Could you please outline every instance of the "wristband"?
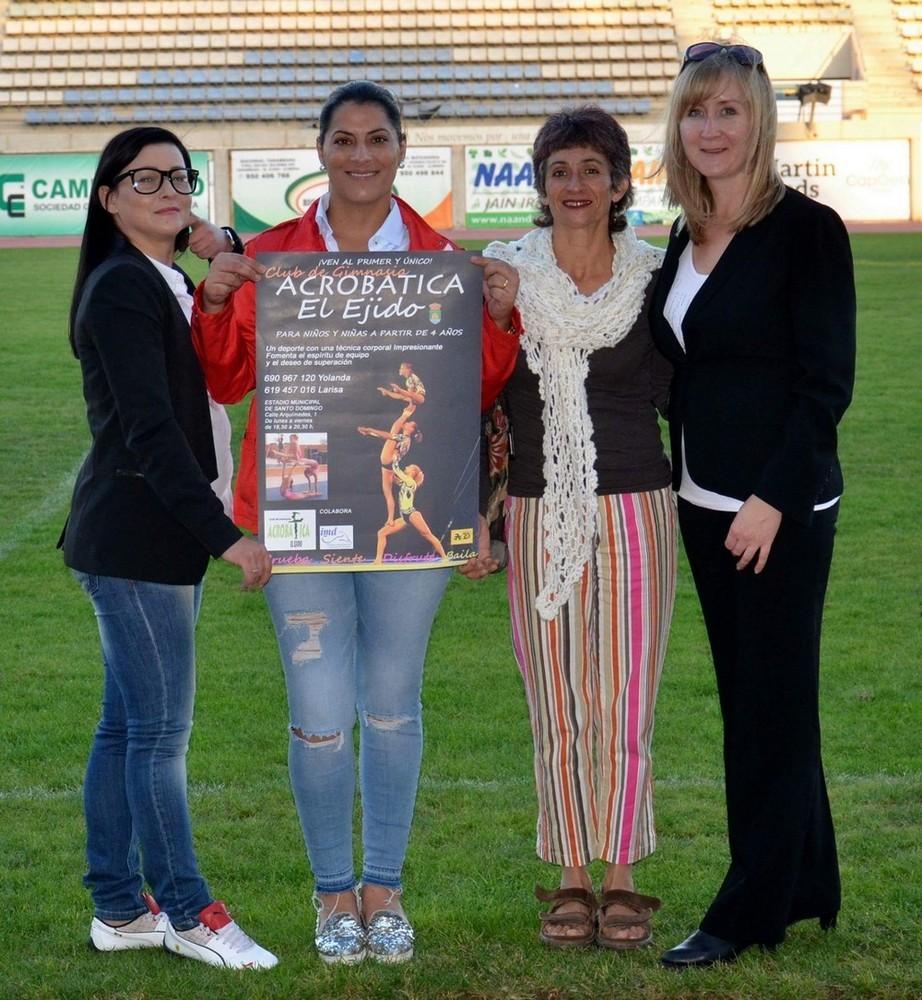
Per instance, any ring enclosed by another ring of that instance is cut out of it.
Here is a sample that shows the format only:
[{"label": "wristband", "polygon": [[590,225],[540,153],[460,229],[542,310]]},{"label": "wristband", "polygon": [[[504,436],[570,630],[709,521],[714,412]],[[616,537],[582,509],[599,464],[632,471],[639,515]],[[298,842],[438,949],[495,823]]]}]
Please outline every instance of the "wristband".
[{"label": "wristband", "polygon": [[229,226],[222,226],[221,229],[227,236],[231,243],[231,251],[238,254],[244,254],[244,244],[235,230]]}]

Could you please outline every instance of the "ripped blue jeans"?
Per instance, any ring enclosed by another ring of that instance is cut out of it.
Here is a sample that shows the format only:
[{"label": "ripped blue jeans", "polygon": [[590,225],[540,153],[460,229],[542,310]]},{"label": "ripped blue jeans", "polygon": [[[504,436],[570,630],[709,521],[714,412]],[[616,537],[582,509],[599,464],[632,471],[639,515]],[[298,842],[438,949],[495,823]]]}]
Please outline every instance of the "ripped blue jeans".
[{"label": "ripped blue jeans", "polygon": [[432,623],[450,574],[448,569],[275,574],[264,590],[279,645],[285,676],[289,708],[289,770],[292,789],[318,893],[338,893],[355,885],[352,832],[355,779],[353,732],[357,716],[360,722],[359,781],[362,806],[363,882],[399,889],[415,803],[422,753],[421,687],[425,655]]}]

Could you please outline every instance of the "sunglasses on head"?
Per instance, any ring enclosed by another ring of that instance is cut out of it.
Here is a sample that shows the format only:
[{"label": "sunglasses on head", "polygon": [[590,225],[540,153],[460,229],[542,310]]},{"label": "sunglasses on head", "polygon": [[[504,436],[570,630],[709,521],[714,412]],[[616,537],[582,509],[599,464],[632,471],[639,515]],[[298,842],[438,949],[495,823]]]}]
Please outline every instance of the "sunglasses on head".
[{"label": "sunglasses on head", "polygon": [[761,65],[763,61],[762,53],[750,46],[733,44],[729,45],[713,42],[699,42],[688,47],[683,56],[682,71],[690,63],[702,62],[717,54],[726,53],[738,64],[744,67],[755,67]]}]

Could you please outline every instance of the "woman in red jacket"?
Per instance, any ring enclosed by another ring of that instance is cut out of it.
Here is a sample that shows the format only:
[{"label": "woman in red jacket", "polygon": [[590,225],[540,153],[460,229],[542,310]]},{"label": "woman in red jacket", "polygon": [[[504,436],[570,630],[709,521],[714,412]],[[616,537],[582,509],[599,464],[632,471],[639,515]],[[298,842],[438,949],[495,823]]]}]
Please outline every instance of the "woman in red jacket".
[{"label": "woman in red jacket", "polygon": [[[315,880],[316,945],[323,961],[352,964],[368,955],[381,962],[401,962],[413,956],[413,931],[401,907],[401,874],[414,807],[422,750],[420,690],[424,657],[433,618],[447,582],[449,569],[437,568],[387,573],[366,571],[275,575],[265,589],[281,652],[290,709],[289,764],[293,792]],[[352,82],[333,92],[321,111],[317,149],[329,179],[329,190],[304,216],[276,226],[249,242],[246,255],[220,254],[196,294],[193,335],[211,393],[219,402],[236,403],[255,388],[255,285],[264,270],[253,258],[263,251],[436,251],[458,249],[390,192],[407,147],[398,107],[391,92],[369,82]],[[484,277],[489,348],[503,352],[502,331],[510,325],[517,282],[514,270],[499,262],[485,262]],[[255,409],[251,407],[235,495],[235,520],[256,533]],[[352,855],[355,772],[352,733],[357,713],[361,720],[359,773],[363,808],[363,868],[360,886],[355,880]],[[320,646],[305,660],[303,647],[310,628]],[[517,341],[508,337],[513,360]]]}]

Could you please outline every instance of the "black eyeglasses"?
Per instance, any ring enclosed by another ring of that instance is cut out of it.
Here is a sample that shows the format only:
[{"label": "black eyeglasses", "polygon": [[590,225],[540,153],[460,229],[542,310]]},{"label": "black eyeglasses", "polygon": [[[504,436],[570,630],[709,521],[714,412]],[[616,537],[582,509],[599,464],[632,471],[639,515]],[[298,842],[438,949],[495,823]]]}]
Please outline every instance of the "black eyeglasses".
[{"label": "black eyeglasses", "polygon": [[113,178],[111,184],[112,188],[127,177],[135,191],[144,195],[153,195],[161,189],[164,179],[168,180],[177,193],[185,195],[192,194],[195,189],[199,175],[198,170],[185,168],[177,168],[167,171],[162,171],[155,168],[136,168],[122,173]]},{"label": "black eyeglasses", "polygon": [[702,62],[719,53],[725,53],[733,59],[739,65],[752,68],[761,65],[763,61],[762,53],[752,47],[744,45],[727,45],[716,42],[705,41],[693,44],[687,48],[684,54],[682,66],[680,72],[690,63]]}]

